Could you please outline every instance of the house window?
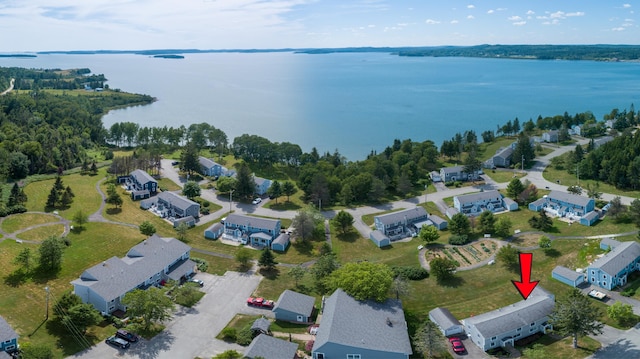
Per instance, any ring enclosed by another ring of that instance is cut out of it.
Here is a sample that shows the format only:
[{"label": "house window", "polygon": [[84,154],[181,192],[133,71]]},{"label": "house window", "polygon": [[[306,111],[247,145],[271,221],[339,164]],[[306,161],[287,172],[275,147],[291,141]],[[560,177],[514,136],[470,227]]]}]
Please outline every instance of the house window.
[{"label": "house window", "polygon": [[607,279],[607,276],[605,275],[603,275],[603,279]]},{"label": "house window", "polygon": [[606,282],[603,282],[603,287],[606,287],[607,286]]},{"label": "house window", "polygon": [[6,344],[10,343],[13,341],[11,340],[7,340],[3,343]]},{"label": "house window", "polygon": [[517,328],[517,332],[520,332],[522,329],[523,328]]},{"label": "house window", "polygon": [[359,354],[347,354],[347,359],[361,359],[361,355]]},{"label": "house window", "polygon": [[493,341],[494,341],[498,338],[495,336],[490,339]]},{"label": "house window", "polygon": [[316,359],[325,359],[325,357],[323,353],[316,353]]},{"label": "house window", "polygon": [[531,323],[530,325],[532,328],[535,324],[535,321],[534,323]]}]

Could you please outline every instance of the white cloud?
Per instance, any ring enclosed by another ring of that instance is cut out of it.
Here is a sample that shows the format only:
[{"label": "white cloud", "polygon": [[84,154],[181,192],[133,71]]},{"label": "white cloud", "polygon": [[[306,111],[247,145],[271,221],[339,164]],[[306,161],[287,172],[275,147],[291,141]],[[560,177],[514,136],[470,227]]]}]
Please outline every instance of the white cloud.
[{"label": "white cloud", "polygon": [[507,8],[497,8],[496,11],[503,11],[507,10]]},{"label": "white cloud", "polygon": [[620,26],[625,27],[629,27],[633,26],[633,24],[626,22],[628,23],[624,23]]},{"label": "white cloud", "polygon": [[526,24],[526,21],[520,21],[518,22],[514,22],[513,25],[516,26],[521,26]]},{"label": "white cloud", "polygon": [[623,4],[623,8],[631,8],[631,4],[625,3],[627,4]]},{"label": "white cloud", "polygon": [[612,28],[611,31],[617,31],[615,32],[623,31],[626,29],[623,27],[615,27],[617,28]]},{"label": "white cloud", "polygon": [[441,22],[436,20],[430,19],[428,19],[424,22],[427,24],[431,25],[435,24],[439,24]]},{"label": "white cloud", "polygon": [[473,19],[476,18],[472,15],[469,15],[468,14],[467,19]]},{"label": "white cloud", "polygon": [[471,4],[469,5],[467,5],[468,10],[469,9],[471,9],[475,8],[475,6]]},{"label": "white cloud", "polygon": [[575,17],[584,16],[585,14],[585,12],[573,12],[571,13],[567,13],[566,16],[569,17]]},{"label": "white cloud", "polygon": [[529,10],[525,13],[528,15],[533,15],[536,13],[534,11],[530,10]]},{"label": "white cloud", "polygon": [[460,21],[453,19],[455,20],[453,20],[449,23],[454,24],[458,24],[459,22]]},{"label": "white cloud", "polygon": [[487,11],[487,14],[493,14],[495,11],[492,9],[491,9]]},{"label": "white cloud", "polygon": [[565,17],[565,13],[562,11],[558,11],[550,14],[550,18],[557,18],[564,19]]},{"label": "white cloud", "polygon": [[519,21],[523,19],[521,17],[516,15],[517,16],[512,16],[508,17],[508,20],[511,21]]}]

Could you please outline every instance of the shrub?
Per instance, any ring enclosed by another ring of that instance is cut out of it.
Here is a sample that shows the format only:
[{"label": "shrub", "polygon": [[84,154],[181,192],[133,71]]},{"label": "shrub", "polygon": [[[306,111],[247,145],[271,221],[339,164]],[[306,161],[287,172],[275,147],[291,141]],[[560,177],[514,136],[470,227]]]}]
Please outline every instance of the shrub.
[{"label": "shrub", "polygon": [[237,332],[235,328],[231,327],[225,327],[221,332],[221,334],[223,338],[223,340],[230,342],[235,342],[237,339]]},{"label": "shrub", "polygon": [[203,207],[208,208],[210,206],[210,202],[206,200],[204,200],[202,204]]},{"label": "shrub", "polygon": [[400,266],[395,266],[391,268],[393,272],[395,277],[400,276],[406,279],[411,280],[420,280],[428,277],[428,271],[422,267]]},{"label": "shrub", "polygon": [[210,213],[210,209],[206,207],[203,207],[200,209],[200,213],[204,215],[208,215]]},{"label": "shrub", "polygon": [[628,288],[621,292],[621,295],[627,297],[631,297],[635,295],[636,290],[633,288]]},{"label": "shrub", "polygon": [[251,331],[251,327],[252,326],[248,325],[244,327],[237,333],[237,336],[236,343],[240,345],[246,346],[250,344],[253,338],[253,332]]},{"label": "shrub", "polygon": [[456,245],[463,245],[467,243],[468,243],[469,239],[467,235],[452,235],[449,239],[449,244]]},{"label": "shrub", "polygon": [[208,261],[204,260],[205,259],[191,257],[190,259],[197,264],[197,268],[202,272],[206,272],[208,269],[208,265],[209,267]]}]

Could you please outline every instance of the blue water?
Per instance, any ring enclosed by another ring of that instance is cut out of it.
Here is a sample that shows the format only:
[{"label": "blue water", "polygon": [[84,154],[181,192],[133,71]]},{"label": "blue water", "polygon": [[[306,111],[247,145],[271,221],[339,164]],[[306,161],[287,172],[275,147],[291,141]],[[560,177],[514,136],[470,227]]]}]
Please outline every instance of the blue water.
[{"label": "blue water", "polygon": [[639,105],[640,63],[621,63],[454,58],[410,58],[378,53],[363,53],[312,55],[287,53],[187,54],[184,60],[160,59],[137,55],[41,55],[33,59],[0,58],[0,65],[43,68],[67,68],[88,67],[95,73],[105,73],[110,87],[155,96],[160,100],[150,105],[112,111],[102,119],[107,128],[116,122],[131,121],[146,126],[176,126],[207,122],[226,132],[230,140],[244,133],[260,135],[273,141],[298,143],[305,152],[315,147],[321,152],[338,150],[350,160],[364,159],[371,150],[381,151],[395,139],[432,140],[438,145],[458,132],[491,130],[517,117],[523,122],[531,118],[590,111],[600,119],[613,108],[627,109],[633,102]]}]

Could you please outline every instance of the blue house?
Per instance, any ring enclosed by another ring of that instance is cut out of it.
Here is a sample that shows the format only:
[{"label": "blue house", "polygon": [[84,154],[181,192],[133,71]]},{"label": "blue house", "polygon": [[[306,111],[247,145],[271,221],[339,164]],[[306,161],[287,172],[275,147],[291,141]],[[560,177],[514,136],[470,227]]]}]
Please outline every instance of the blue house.
[{"label": "blue house", "polygon": [[271,180],[255,176],[254,175],[255,189],[255,193],[261,196],[266,194],[270,186],[271,186],[272,182]]},{"label": "blue house", "polygon": [[610,290],[618,286],[622,286],[626,284],[630,273],[640,270],[640,243],[634,241],[614,243],[618,241],[607,240],[607,246],[612,250],[588,266],[587,271],[587,278],[589,283]]},{"label": "blue house", "polygon": [[284,252],[285,252],[290,243],[290,235],[286,233],[280,233],[276,239],[272,241],[271,245],[271,249],[275,251]]},{"label": "blue house", "polygon": [[272,242],[280,235],[281,224],[280,220],[249,216],[233,213],[228,215],[224,223],[224,231],[223,238],[231,240],[245,244],[249,243],[254,246],[271,246]]},{"label": "blue house", "polygon": [[473,173],[468,173],[464,172],[464,166],[455,166],[453,167],[444,167],[440,169],[440,175],[441,181],[445,182],[466,181],[470,181],[478,179],[480,172],[476,171]]},{"label": "blue house", "polygon": [[391,240],[385,234],[378,230],[374,230],[370,232],[370,239],[376,246],[380,248],[383,247],[388,246],[391,244]]},{"label": "blue house", "polygon": [[221,165],[217,163],[212,160],[202,156],[199,157],[199,162],[201,170],[201,174],[212,177],[221,176],[225,172],[225,168]]},{"label": "blue house", "polygon": [[371,301],[359,301],[346,294],[342,289],[338,289],[324,301],[323,314],[312,350],[312,359],[324,359],[341,358],[408,359],[412,352],[405,317],[400,300],[388,299],[382,303]]},{"label": "blue house", "polygon": [[217,239],[223,234],[224,230],[224,226],[220,223],[214,223],[214,224],[207,228],[204,232],[204,237],[207,239]]},{"label": "blue house", "polygon": [[156,193],[158,189],[158,184],[156,180],[145,171],[137,169],[130,173],[129,177],[132,183],[130,189],[133,191],[142,191],[146,190],[152,195]]},{"label": "blue house", "polygon": [[18,343],[17,341],[19,336],[7,322],[4,318],[0,316],[0,352],[12,353],[18,350]]},{"label": "blue house", "polygon": [[494,190],[481,192],[458,196],[454,196],[454,208],[460,212],[468,216],[477,216],[486,211],[490,211],[494,213],[509,210],[517,209],[517,203],[514,207],[512,199],[507,202],[500,192]]},{"label": "blue house", "polygon": [[374,217],[374,222],[376,229],[391,240],[395,240],[415,235],[422,226],[416,227],[416,224],[427,220],[429,216],[425,209],[422,207],[417,206],[417,207],[390,213]]},{"label": "blue house", "polygon": [[553,278],[573,287],[577,287],[585,282],[585,274],[577,272],[563,266],[556,266],[552,272],[552,278]]},{"label": "blue house", "polygon": [[571,221],[577,221],[581,224],[589,226],[596,222],[600,217],[595,211],[595,199],[558,191],[552,191],[547,195],[529,204],[529,210],[538,212],[543,209],[549,214],[555,217],[565,218]]},{"label": "blue house", "polygon": [[313,321],[312,318],[314,313],[315,307],[314,308],[315,301],[314,297],[288,290],[284,290],[272,309],[276,320],[298,323],[309,323]]}]

